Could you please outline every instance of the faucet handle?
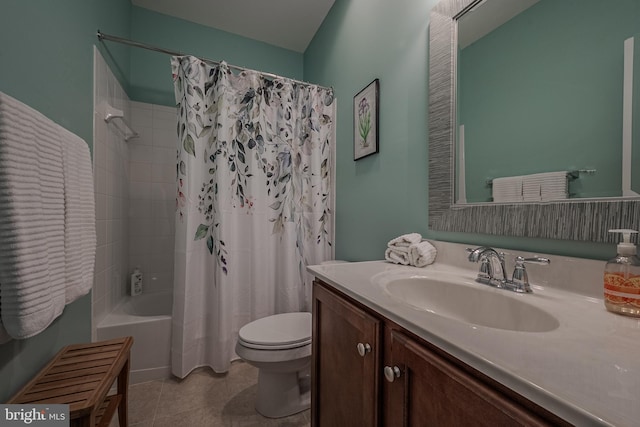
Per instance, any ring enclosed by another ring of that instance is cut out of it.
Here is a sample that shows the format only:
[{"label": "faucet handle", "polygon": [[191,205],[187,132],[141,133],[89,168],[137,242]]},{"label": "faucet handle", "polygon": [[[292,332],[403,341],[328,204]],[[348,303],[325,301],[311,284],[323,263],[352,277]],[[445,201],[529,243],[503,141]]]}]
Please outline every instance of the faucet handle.
[{"label": "faucet handle", "polygon": [[512,283],[516,292],[521,292],[528,293],[532,292],[528,279],[528,275],[524,264],[527,263],[538,264],[543,265],[550,264],[551,261],[549,259],[541,257],[537,257],[525,258],[518,255],[515,259],[515,266],[512,278]]},{"label": "faucet handle", "polygon": [[535,257],[525,258],[520,256],[516,256],[515,258],[516,266],[521,265],[522,267],[524,263],[528,263],[545,265],[551,263],[550,259],[541,257],[533,256]]}]

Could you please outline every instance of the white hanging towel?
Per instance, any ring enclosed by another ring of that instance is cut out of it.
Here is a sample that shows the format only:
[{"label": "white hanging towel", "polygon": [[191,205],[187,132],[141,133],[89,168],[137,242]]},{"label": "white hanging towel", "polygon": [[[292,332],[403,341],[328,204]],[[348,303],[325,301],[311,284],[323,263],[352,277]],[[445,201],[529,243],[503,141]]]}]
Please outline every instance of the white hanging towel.
[{"label": "white hanging towel", "polygon": [[[93,275],[93,261],[95,254],[95,222],[88,217],[95,218],[92,193],[89,202],[87,190],[93,186],[91,166],[88,150],[83,140],[86,151],[74,154],[80,147],[77,139],[65,139],[71,134],[35,110],[7,95],[0,92],[0,300],[1,336],[22,339],[36,335],[47,327],[62,313],[65,303],[88,292],[92,282],[86,280],[88,274]],[[82,286],[71,284],[67,297],[67,276],[77,272],[75,259],[82,250]],[[75,190],[72,180],[89,180],[78,184]],[[87,237],[78,238],[77,228]],[[78,241],[81,249],[74,247]],[[76,225],[74,220],[82,218]],[[65,164],[67,174],[65,182]]]},{"label": "white hanging towel", "polygon": [[65,294],[65,303],[69,304],[89,292],[93,284],[96,246],[95,208],[93,176],[90,151],[86,142],[76,135],[63,128],[58,128],[63,148],[63,156],[65,183]]}]

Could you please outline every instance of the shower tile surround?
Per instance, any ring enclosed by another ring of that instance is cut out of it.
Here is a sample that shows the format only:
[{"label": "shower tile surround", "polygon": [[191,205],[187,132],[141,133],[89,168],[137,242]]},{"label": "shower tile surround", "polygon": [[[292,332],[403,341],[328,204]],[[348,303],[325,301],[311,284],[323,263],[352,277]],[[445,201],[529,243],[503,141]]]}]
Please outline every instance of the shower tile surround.
[{"label": "shower tile surround", "polygon": [[94,47],[94,144],[93,152],[97,241],[94,283],[92,294],[92,335],[94,339],[96,325],[115,307],[126,293],[127,277],[129,269],[128,248],[129,225],[127,219],[129,208],[128,178],[129,174],[129,155],[127,145],[121,132],[115,123],[104,122],[105,113],[104,104],[106,103],[125,112],[125,116],[129,117],[129,99],[121,86],[98,51]]},{"label": "shower tile surround", "polygon": [[[137,265],[144,275],[143,286],[145,292],[172,290],[174,246],[175,176],[175,133],[177,118],[174,108],[130,101],[119,83],[98,51],[94,47],[94,169],[96,208],[97,247],[92,306],[92,338],[96,339],[96,326],[119,304],[123,297],[129,294],[129,276]],[[125,117],[139,136],[126,142],[115,121],[107,124],[104,120],[104,102],[124,111]]]},{"label": "shower tile surround", "polygon": [[176,155],[176,133],[177,117],[175,108],[136,102],[131,102],[131,125],[140,136],[129,141],[129,168],[130,172],[129,203],[129,267],[132,271],[136,266],[140,267],[144,277],[143,284],[144,292],[171,291],[173,287],[174,242]]}]

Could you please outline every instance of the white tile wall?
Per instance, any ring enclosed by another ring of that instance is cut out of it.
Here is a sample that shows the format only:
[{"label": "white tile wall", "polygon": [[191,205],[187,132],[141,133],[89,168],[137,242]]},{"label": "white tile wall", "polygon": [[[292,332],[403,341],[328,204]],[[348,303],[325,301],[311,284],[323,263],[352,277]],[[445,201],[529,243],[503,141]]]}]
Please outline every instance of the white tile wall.
[{"label": "white tile wall", "polygon": [[94,47],[94,140],[93,153],[96,207],[97,246],[94,285],[92,296],[93,322],[93,329],[118,303],[126,291],[128,271],[128,210],[129,154],[127,145],[121,132],[115,125],[104,121],[106,103],[125,112],[125,117],[129,117],[129,99],[99,52]]},{"label": "white tile wall", "polygon": [[[129,276],[137,265],[143,273],[143,286],[145,292],[173,290],[173,282],[176,139],[177,114],[174,108],[130,101],[99,52],[94,48],[94,164],[96,207],[97,247],[93,297],[93,330],[95,339],[95,328],[129,291]],[[126,141],[116,125],[104,121],[104,103],[125,111],[125,117],[140,137]]]},{"label": "white tile wall", "polygon": [[141,136],[129,141],[130,157],[129,223],[130,227],[129,254],[129,267],[140,266],[144,276],[144,290],[149,292],[173,289],[173,280],[175,193],[177,141],[176,132],[177,116],[175,108],[136,102],[131,102],[132,125]]}]

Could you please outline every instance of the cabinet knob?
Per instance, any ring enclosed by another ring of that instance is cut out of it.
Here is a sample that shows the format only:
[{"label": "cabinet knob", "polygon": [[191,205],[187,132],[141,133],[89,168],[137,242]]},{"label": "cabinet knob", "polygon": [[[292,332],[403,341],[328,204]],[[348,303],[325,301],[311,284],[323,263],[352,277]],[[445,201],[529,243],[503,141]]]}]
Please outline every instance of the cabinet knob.
[{"label": "cabinet knob", "polygon": [[394,382],[395,379],[400,377],[401,375],[401,371],[398,366],[392,366],[394,367],[386,366],[384,368],[384,373],[385,377],[388,382]]},{"label": "cabinet knob", "polygon": [[362,344],[364,343],[358,343],[357,346],[357,350],[360,356],[364,357],[367,353],[371,352],[371,347],[368,343]]}]

